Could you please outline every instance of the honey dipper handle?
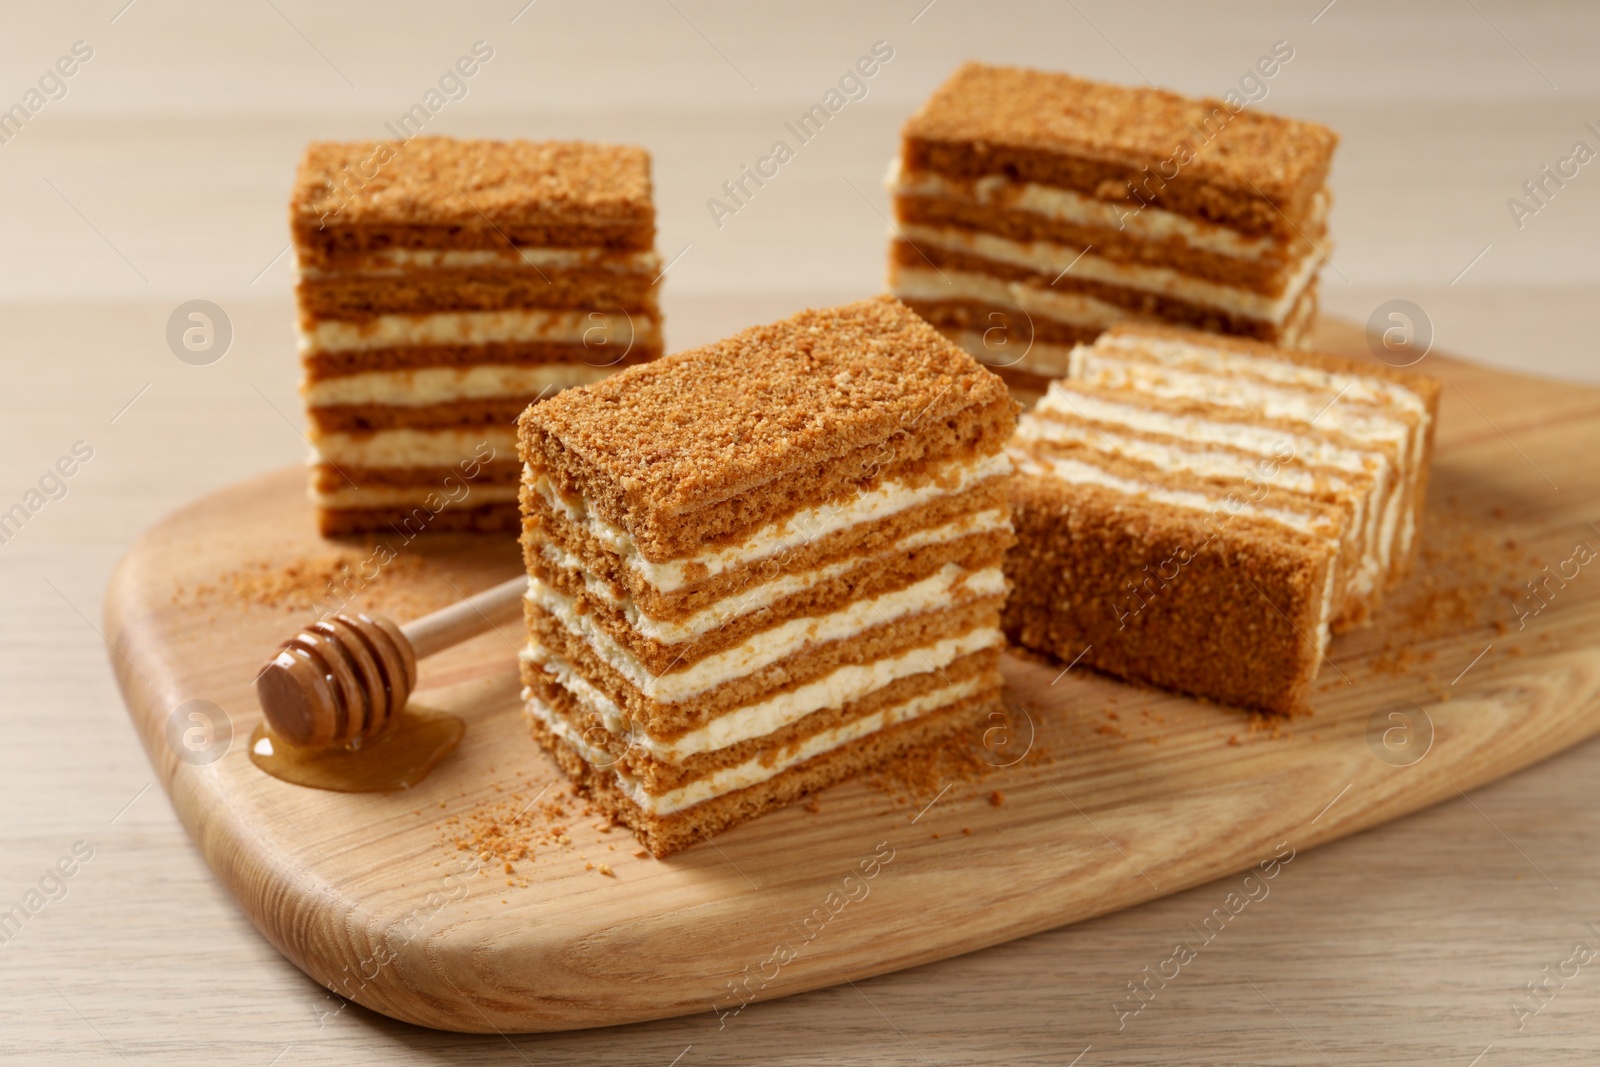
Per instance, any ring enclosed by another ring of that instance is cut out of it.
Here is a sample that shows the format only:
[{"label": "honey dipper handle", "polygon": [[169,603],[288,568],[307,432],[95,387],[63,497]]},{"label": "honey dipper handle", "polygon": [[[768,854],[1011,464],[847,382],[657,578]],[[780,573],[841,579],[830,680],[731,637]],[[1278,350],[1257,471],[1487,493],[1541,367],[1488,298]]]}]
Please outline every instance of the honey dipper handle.
[{"label": "honey dipper handle", "polygon": [[417,658],[424,658],[516,618],[527,590],[527,577],[519,576],[459,602],[403,625],[399,628],[411,645]]}]

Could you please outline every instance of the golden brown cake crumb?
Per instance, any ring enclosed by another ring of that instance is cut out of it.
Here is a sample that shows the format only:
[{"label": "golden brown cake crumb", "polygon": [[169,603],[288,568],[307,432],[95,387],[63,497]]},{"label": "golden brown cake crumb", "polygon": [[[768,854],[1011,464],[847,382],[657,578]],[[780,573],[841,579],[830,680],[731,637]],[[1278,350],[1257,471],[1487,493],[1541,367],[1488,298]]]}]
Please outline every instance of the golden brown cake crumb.
[{"label": "golden brown cake crumb", "polygon": [[[1236,91],[1218,99],[1193,99],[1160,89],[1098,83],[1062,73],[970,63],[957,70],[904,126],[900,154],[889,175],[895,222],[889,253],[889,290],[1029,399],[1063,375],[1071,348],[1120,323],[1165,322],[1294,347],[1307,341],[1317,313],[1316,279],[1327,254],[1328,172],[1337,137],[1322,125],[1266,114]],[[1258,65],[1274,72],[1294,55],[1285,41]]]},{"label": "golden brown cake crumb", "polygon": [[[886,459],[921,458],[919,444],[960,411],[982,414],[985,427],[996,422],[991,413],[1012,410],[1002,382],[895,299],[879,297],[838,308],[813,310],[623,372],[592,387],[568,392],[527,410],[520,423],[522,447],[549,469],[564,494],[582,494],[606,519],[625,528],[649,550],[651,535],[688,513],[828,468],[830,461],[859,456],[861,461],[822,484],[817,503],[853,483],[872,480]],[[952,443],[971,446],[971,437]]]},{"label": "golden brown cake crumb", "polygon": [[[906,124],[903,133],[907,139],[944,142],[975,142],[981,146],[1020,147],[1105,161],[1137,169],[1171,158],[1181,145],[1190,145],[1196,157],[1184,169],[1192,179],[1239,187],[1275,201],[1293,202],[1307,189],[1320,185],[1339,138],[1322,125],[1267,114],[1251,106],[1237,111],[1220,99],[1194,99],[1154,87],[1126,87],[1081,79],[1068,74],[971,62],[959,68]],[[1207,142],[1200,139],[1208,125],[1221,130]]]},{"label": "golden brown cake crumb", "polygon": [[[1144,324],[1118,326],[1073,351],[1070,378],[1055,383],[1020,427],[1011,451],[1020,471],[1011,488],[1018,542],[1006,562],[1015,589],[1004,614],[1008,635],[1019,643],[1111,674],[1279,716],[1305,710],[1331,635],[1368,623],[1387,589],[1406,574],[1416,553],[1437,416],[1439,385],[1427,377],[1357,360],[1275,348],[1249,341]],[[1096,732],[1126,738],[1110,710]]]},{"label": "golden brown cake crumb", "polygon": [[306,148],[291,197],[290,219],[296,262],[297,329],[311,444],[317,457],[311,472],[319,529],[327,538],[374,531],[505,534],[518,528],[514,421],[524,408],[560,390],[596,381],[623,366],[657,357],[662,348],[649,154],[639,147],[573,142],[530,142],[419,137],[408,141],[316,142]]},{"label": "golden brown cake crumb", "polygon": [[529,573],[522,679],[528,730],[588,796],[660,858],[877,766],[914,764],[913,750],[973,731],[1001,708],[999,611],[1006,591],[1001,562],[1011,539],[1004,488],[1011,467],[1003,452],[1016,410],[1000,381],[893,299],[879,298],[839,308],[814,311],[640,368],[530,408],[520,419],[524,556]]},{"label": "golden brown cake crumb", "polygon": [[305,149],[290,201],[293,218],[320,219],[334,212],[342,225],[462,225],[474,229],[542,221],[637,223],[653,218],[648,152],[639,147],[590,143],[469,140],[427,136],[401,143],[381,141],[313,142]]}]

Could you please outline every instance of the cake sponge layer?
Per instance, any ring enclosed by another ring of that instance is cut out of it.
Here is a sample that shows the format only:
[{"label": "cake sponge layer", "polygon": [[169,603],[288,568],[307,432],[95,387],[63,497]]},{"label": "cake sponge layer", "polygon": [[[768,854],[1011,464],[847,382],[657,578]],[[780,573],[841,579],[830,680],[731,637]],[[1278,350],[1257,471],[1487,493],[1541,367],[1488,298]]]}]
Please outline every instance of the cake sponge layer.
[{"label": "cake sponge layer", "polygon": [[1058,73],[969,63],[960,68],[904,126],[906,169],[929,170],[962,178],[993,174],[1072,189],[1137,207],[1143,202],[1254,232],[1293,236],[1296,224],[1312,213],[1315,195],[1323,185],[1338,136],[1321,125],[1279,117],[1222,100],[1189,98],[1154,88],[1130,88],[1094,82]]},{"label": "cake sponge layer", "polygon": [[526,308],[574,309],[656,314],[656,290],[651,273],[628,273],[599,269],[417,269],[400,269],[381,271],[334,271],[302,277],[296,289],[302,316],[312,320],[331,319],[361,322],[385,313],[424,314],[436,312],[512,310]]},{"label": "cake sponge layer", "polygon": [[922,704],[929,708],[981,690],[992,691],[1002,685],[998,667],[999,642],[955,658],[945,665],[898,676],[857,698],[826,704],[801,717],[774,722],[767,732],[712,749],[658,755],[654,749],[661,747],[633,730],[618,730],[587,701],[577,697],[563,681],[526,657],[521,661],[522,682],[543,705],[585,744],[591,762],[610,767],[635,783],[636,798],[666,798],[700,787],[707,794],[732,773],[750,776],[754,764],[779,770],[803,757],[805,751],[836,740],[839,734],[872,729],[889,711],[888,719],[913,718]]},{"label": "cake sponge layer", "polygon": [[842,307],[811,312],[629,370],[592,387],[563,394],[528,410],[520,421],[521,453],[535,471],[549,478],[562,497],[575,500],[628,533],[644,557],[658,561],[692,553],[708,543],[735,543],[753,530],[806,507],[851,494],[888,474],[905,475],[955,456],[998,453],[1014,424],[1016,409],[1002,382],[903,305],[885,296]]},{"label": "cake sponge layer", "polygon": [[915,748],[970,730],[975,747],[991,713],[1002,709],[998,688],[967,697],[959,702],[877,731],[846,745],[823,752],[768,779],[665,816],[645,810],[621,787],[612,769],[592,764],[530,709],[525,719],[534,738],[554,757],[564,772],[617,821],[629,827],[657,858],[665,857],[744,821],[818,791]]},{"label": "cake sponge layer", "polygon": [[606,247],[621,250],[649,250],[654,239],[654,217],[648,153],[639,147],[575,142],[531,142],[418,137],[408,141],[315,142],[306,147],[291,196],[290,221],[302,265],[321,265],[342,255],[396,248]]},{"label": "cake sponge layer", "polygon": [[1005,564],[1013,589],[1002,619],[1008,637],[1018,643],[1128,679],[1148,682],[1212,700],[1286,714],[1304,705],[1320,662],[1317,633],[1328,599],[1329,552],[1315,540],[1264,522],[1237,516],[1222,526],[1202,524],[1192,511],[1047,477],[1018,475],[1013,487],[1013,519],[1019,537]]},{"label": "cake sponge layer", "polygon": [[319,532],[323,537],[340,537],[372,532],[395,532],[407,538],[422,533],[507,533],[517,530],[519,514],[516,502],[499,502],[468,506],[451,506],[437,512],[431,511],[426,503],[420,501],[411,505],[392,505],[376,507],[319,507],[317,512]]}]

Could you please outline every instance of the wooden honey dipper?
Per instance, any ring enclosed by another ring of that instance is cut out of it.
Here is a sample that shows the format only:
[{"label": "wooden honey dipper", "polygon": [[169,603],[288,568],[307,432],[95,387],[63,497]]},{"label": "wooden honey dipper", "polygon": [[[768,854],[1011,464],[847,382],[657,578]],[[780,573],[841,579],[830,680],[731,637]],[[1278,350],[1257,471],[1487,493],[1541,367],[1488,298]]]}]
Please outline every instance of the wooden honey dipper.
[{"label": "wooden honey dipper", "polygon": [[271,731],[289,744],[306,749],[331,749],[382,734],[396,721],[416,682],[417,661],[489,630],[516,616],[527,588],[527,577],[518,577],[399,627],[383,617],[340,612],[320,620],[291,638],[257,676],[254,686]]}]

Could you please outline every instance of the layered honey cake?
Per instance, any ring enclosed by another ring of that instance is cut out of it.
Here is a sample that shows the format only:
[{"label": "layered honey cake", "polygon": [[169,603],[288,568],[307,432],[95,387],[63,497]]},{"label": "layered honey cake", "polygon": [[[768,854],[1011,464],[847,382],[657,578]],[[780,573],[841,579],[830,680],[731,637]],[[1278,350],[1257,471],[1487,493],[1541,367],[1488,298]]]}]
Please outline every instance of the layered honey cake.
[{"label": "layered honey cake", "polygon": [[312,446],[312,494],[325,536],[392,528],[408,538],[424,530],[517,530],[518,523],[515,419],[527,405],[565,387],[595,382],[624,365],[651,360],[661,352],[650,159],[642,148],[571,142],[540,143],[419,137],[407,142],[312,143],[301,161],[289,212],[298,268],[299,340]]},{"label": "layered honey cake", "polygon": [[982,723],[999,705],[1003,554],[1013,540],[1007,500],[1015,406],[1002,382],[901,304],[884,297],[838,308],[812,311],[643,366],[530,407],[521,418],[523,544],[530,580],[526,611],[530,637],[521,665],[531,732],[581,786],[660,857],[918,745]]},{"label": "layered honey cake", "polygon": [[1019,644],[1121,676],[1248,708],[1287,713],[1305,703],[1332,634],[1362,624],[1414,559],[1430,463],[1440,386],[1431,378],[1373,363],[1164,327],[1123,325],[1072,351],[1067,378],[1053,381],[1034,411],[1023,417],[1010,450],[1018,470],[1012,500],[1018,542],[1006,563],[1015,591],[1004,615],[1007,634]]},{"label": "layered honey cake", "polygon": [[897,220],[890,250],[889,287],[893,293],[1020,388],[1038,389],[1064,373],[1071,347],[1120,322],[1155,321],[1295,346],[1306,337],[1316,312],[1315,279],[1326,252],[1327,174],[1338,137],[1320,125],[1264,114],[1241,99],[1193,99],[1153,88],[1126,88],[1055,73],[970,63],[959,69],[907,123],[889,182]]}]

